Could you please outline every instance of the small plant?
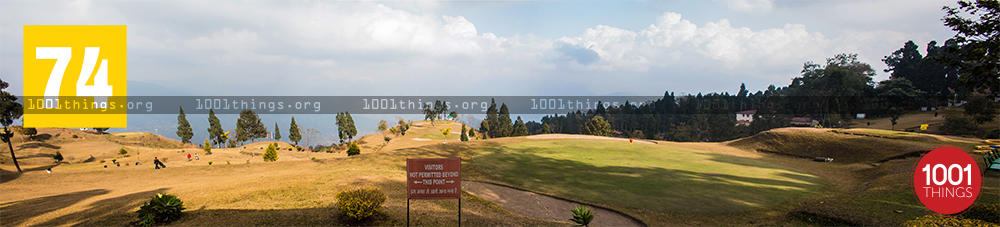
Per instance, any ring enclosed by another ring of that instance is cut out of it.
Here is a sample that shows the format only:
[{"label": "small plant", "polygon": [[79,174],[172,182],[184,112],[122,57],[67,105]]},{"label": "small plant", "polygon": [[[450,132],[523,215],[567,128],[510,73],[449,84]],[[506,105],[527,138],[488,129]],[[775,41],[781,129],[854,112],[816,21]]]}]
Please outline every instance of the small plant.
[{"label": "small plant", "polygon": [[206,139],[204,145],[202,146],[204,151],[206,154],[207,155],[211,155],[211,146],[208,140],[209,139]]},{"label": "small plant", "polygon": [[576,208],[571,210],[573,214],[573,218],[570,220],[576,223],[580,226],[589,226],[590,222],[593,220],[596,215],[591,212],[587,206],[577,206]]},{"label": "small plant", "polygon": [[347,155],[350,156],[358,155],[361,153],[360,148],[356,143],[352,143],[349,145],[349,149],[347,151]]},{"label": "small plant", "polygon": [[379,188],[358,188],[339,192],[336,196],[338,205],[341,212],[357,220],[361,220],[374,215],[378,213],[381,206],[386,199],[385,195]]},{"label": "small plant", "polygon": [[228,159],[226,162],[227,165],[231,165],[230,161]]},{"label": "small plant", "polygon": [[120,155],[126,155],[128,153],[127,150],[126,150],[123,148],[121,148],[118,153]]},{"label": "small plant", "polygon": [[101,163],[105,163],[105,160],[103,159],[101,159],[97,162]]},{"label": "small plant", "polygon": [[277,160],[278,156],[276,151],[277,147],[276,143],[272,144],[270,144],[263,155],[263,160],[266,162],[272,162]]},{"label": "small plant", "polygon": [[385,136],[384,139],[385,143],[386,143],[390,142],[392,138],[387,136]]},{"label": "small plant", "polygon": [[181,200],[172,194],[163,194],[159,193],[156,195],[151,197],[150,201],[144,203],[137,212],[139,221],[138,225],[149,226],[159,223],[165,224],[177,220],[183,215],[182,211],[185,209]]},{"label": "small plant", "polygon": [[213,161],[208,161],[207,163],[210,165],[212,165]]},{"label": "small plant", "polygon": [[55,155],[54,154],[53,159],[57,162],[62,162],[64,159],[63,154],[62,156],[61,152],[57,151]]},{"label": "small plant", "polygon": [[72,138],[80,138],[76,135],[72,135]]},{"label": "small plant", "polygon": [[117,159],[112,159],[112,161],[111,159],[112,163],[117,163]]},{"label": "small plant", "polygon": [[311,160],[316,160],[316,158],[314,157],[312,157]]}]

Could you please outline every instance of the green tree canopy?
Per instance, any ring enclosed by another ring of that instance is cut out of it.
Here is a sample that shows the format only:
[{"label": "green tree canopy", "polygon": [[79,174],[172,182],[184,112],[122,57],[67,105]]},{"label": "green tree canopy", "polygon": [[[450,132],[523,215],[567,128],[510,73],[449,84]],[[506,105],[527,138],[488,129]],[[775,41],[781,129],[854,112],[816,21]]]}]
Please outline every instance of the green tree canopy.
[{"label": "green tree canopy", "polygon": [[209,137],[215,145],[220,145],[226,142],[226,139],[222,137],[223,133],[224,133],[223,128],[219,119],[215,116],[214,110],[210,109],[209,114],[208,120],[210,125],[208,129]]},{"label": "green tree canopy", "polygon": [[194,135],[192,127],[187,119],[182,107],[181,107],[179,111],[177,132],[176,133],[183,143],[190,143],[190,140]]},{"label": "green tree canopy", "polygon": [[297,146],[299,141],[302,139],[302,136],[298,126],[294,118],[295,117],[292,117],[289,130],[289,139]]},{"label": "green tree canopy", "polygon": [[280,140],[282,137],[280,133],[280,130],[277,123],[275,123],[274,132],[274,139],[278,141],[280,141]]},{"label": "green tree canopy", "polygon": [[[947,14],[943,19],[945,25],[957,32],[953,38],[961,48],[948,49],[956,56],[956,60],[945,60],[946,64],[957,65],[960,69],[960,83],[971,91],[989,91],[994,94],[1000,94],[1000,54],[1000,15],[1000,1],[992,0],[985,0],[969,1],[963,0],[958,2],[958,7],[945,6],[942,8]],[[967,15],[971,18],[963,17]]]},{"label": "green tree canopy", "polygon": [[510,136],[526,136],[528,135],[528,131],[526,126],[520,116],[518,116],[516,122],[515,121],[512,131],[512,135]]},{"label": "green tree canopy", "polygon": [[240,112],[240,116],[238,120],[236,130],[238,134],[237,137],[237,141],[242,143],[248,140],[252,141],[256,139],[266,138],[268,133],[266,128],[259,117],[256,113],[249,109],[244,109]]},{"label": "green tree canopy", "polygon": [[589,120],[586,124],[581,126],[580,130],[581,134],[589,135],[604,136],[611,136],[612,132],[611,125],[601,116],[595,116]]}]

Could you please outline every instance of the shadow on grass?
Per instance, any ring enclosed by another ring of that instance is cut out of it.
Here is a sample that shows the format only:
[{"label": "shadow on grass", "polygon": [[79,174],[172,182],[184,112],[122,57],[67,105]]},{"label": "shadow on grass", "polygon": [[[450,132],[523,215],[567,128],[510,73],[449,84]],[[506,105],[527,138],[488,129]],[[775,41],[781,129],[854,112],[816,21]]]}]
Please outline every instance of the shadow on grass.
[{"label": "shadow on grass", "polygon": [[164,193],[168,188],[162,188],[160,189],[138,192],[113,198],[109,198],[94,202],[86,206],[86,208],[80,211],[58,217],[36,225],[43,226],[57,226],[72,225],[95,226],[121,226],[128,225],[137,220],[134,211],[138,209],[144,202],[148,201],[150,197],[158,193]]},{"label": "shadow on grass", "polygon": [[[53,149],[59,149],[62,147],[43,142],[39,142],[40,140],[39,141],[23,143],[17,146],[18,151],[19,150],[35,148],[41,148],[41,147]],[[51,158],[52,154],[49,154],[50,156]]]},{"label": "shadow on grass", "polygon": [[[31,218],[70,206],[88,198],[106,194],[110,191],[103,189],[95,189],[93,190],[81,191],[64,194],[12,202],[0,204],[4,212],[0,212],[0,220],[3,220],[3,226],[17,226]],[[4,171],[6,174],[8,171]]]},{"label": "shadow on grass", "polygon": [[22,175],[22,173],[0,169],[0,184],[8,182],[18,178]]},{"label": "shadow on grass", "polygon": [[[730,212],[760,208],[790,199],[806,192],[820,188],[819,180],[815,177],[781,172],[776,176],[752,177],[740,176],[715,172],[702,172],[654,167],[597,166],[577,161],[544,157],[535,154],[535,149],[512,149],[505,147],[488,148],[492,152],[476,158],[476,162],[486,170],[515,185],[542,192],[564,197],[577,198],[590,202],[605,203],[652,210],[693,212]],[[755,163],[744,160],[730,158],[720,154],[709,154],[713,161],[724,162],[756,168],[769,168],[792,172],[793,170],[764,162]],[[779,179],[790,176],[789,180]]]}]

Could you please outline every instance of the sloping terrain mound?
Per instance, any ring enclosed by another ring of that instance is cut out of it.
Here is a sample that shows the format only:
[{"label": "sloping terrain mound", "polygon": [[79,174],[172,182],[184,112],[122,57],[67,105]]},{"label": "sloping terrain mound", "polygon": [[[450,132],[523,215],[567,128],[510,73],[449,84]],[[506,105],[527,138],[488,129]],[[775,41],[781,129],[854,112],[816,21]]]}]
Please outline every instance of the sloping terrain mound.
[{"label": "sloping terrain mound", "polygon": [[895,158],[916,155],[944,142],[933,138],[909,139],[895,139],[862,135],[853,135],[833,132],[829,129],[801,128],[780,128],[759,133],[753,136],[728,142],[727,145],[743,149],[764,152],[781,154],[805,158],[820,157],[833,158],[835,162],[845,163],[880,162]]}]

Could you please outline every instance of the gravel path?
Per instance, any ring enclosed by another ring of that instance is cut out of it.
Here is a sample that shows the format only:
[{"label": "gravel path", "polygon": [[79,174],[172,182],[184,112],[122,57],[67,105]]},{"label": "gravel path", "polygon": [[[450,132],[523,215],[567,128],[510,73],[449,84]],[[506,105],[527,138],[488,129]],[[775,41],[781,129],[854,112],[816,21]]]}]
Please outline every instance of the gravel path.
[{"label": "gravel path", "polygon": [[[568,222],[572,215],[570,210],[581,204],[531,192],[488,183],[469,181],[462,181],[462,190],[478,197],[494,203],[512,212],[527,216],[549,220]],[[590,210],[597,215],[590,226],[646,226],[640,222],[620,213],[601,208],[590,206]]]}]

